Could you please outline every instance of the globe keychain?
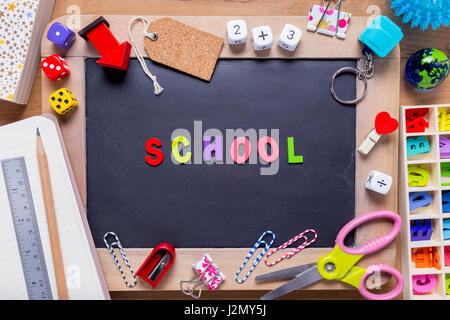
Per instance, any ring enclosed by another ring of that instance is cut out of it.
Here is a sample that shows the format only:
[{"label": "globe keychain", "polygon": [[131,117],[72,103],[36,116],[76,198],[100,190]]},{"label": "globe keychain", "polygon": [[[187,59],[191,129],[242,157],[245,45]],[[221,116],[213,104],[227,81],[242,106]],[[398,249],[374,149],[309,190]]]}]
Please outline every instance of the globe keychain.
[{"label": "globe keychain", "polygon": [[[368,87],[368,80],[374,76],[373,53],[380,57],[385,57],[400,41],[403,37],[403,34],[400,28],[386,16],[377,16],[372,22],[362,33],[359,38],[360,42],[365,46],[362,51],[365,61],[363,69],[351,67],[344,67],[336,71],[332,77],[330,83],[330,91],[335,100],[343,104],[355,104],[361,101],[365,97]],[[346,100],[339,98],[335,91],[334,84],[337,76],[344,73],[354,73],[364,84],[364,88],[362,94],[353,100]]]}]

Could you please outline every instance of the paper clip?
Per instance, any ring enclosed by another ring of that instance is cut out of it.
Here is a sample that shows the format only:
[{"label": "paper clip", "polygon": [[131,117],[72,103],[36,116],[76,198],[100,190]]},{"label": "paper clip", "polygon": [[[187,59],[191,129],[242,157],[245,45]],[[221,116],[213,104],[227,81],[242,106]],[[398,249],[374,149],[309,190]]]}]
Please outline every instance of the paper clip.
[{"label": "paper clip", "polygon": [[[277,248],[271,251],[264,257],[264,261],[267,266],[272,266],[278,263],[287,258],[291,257],[305,248],[314,242],[315,242],[318,236],[316,231],[313,229],[308,229],[291,239],[286,242]],[[284,249],[289,246],[293,243],[299,240],[300,239],[304,239],[304,242],[296,248],[295,248],[291,251],[273,262],[268,262],[268,258],[273,254],[281,249]],[[314,234],[314,238],[310,240],[304,235],[310,232]]]},{"label": "paper clip", "polygon": [[[132,288],[137,285],[137,279],[133,269],[128,260],[121,244],[117,235],[113,232],[108,232],[104,235],[103,239],[107,249],[108,249],[114,261],[117,268],[120,272],[123,279],[127,287]],[[134,279],[134,283],[132,284],[128,282],[121,266],[114,251],[114,246],[116,246],[119,250],[122,256],[124,262],[129,269]],[[115,241],[110,244],[108,243],[107,238],[111,236],[114,237]]]},{"label": "paper clip", "polygon": [[[246,256],[244,261],[238,270],[235,275],[235,278],[236,282],[241,283],[245,282],[252,272],[257,265],[269,249],[275,240],[275,234],[271,231],[265,231],[260,237]],[[239,280],[238,277],[240,273],[249,260],[256,250],[261,244],[265,244],[265,247],[252,264],[252,266],[249,271],[242,280]],[[272,240],[268,243],[264,240],[262,239],[268,234],[272,236]]]},{"label": "paper clip", "polygon": [[[220,272],[216,264],[212,261],[211,257],[206,253],[201,259],[192,265],[195,272],[194,277],[187,281],[184,280],[180,281],[180,288],[183,293],[192,297],[196,299],[200,298],[201,292],[206,285],[211,291],[215,291],[220,284],[225,280],[224,273]],[[199,287],[197,296],[194,294],[195,290]],[[182,288],[185,283],[186,285],[186,289]]]}]

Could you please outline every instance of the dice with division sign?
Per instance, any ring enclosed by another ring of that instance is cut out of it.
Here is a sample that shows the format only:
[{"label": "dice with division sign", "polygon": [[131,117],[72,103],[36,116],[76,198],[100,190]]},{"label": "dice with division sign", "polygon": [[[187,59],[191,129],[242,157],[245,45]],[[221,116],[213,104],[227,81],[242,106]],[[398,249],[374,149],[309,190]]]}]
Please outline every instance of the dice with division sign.
[{"label": "dice with division sign", "polygon": [[66,50],[70,48],[73,44],[76,39],[76,36],[74,32],[64,25],[58,22],[54,22],[50,27],[47,33],[47,39],[49,40],[60,47]]},{"label": "dice with division sign", "polygon": [[290,51],[294,51],[297,47],[297,46],[300,41],[302,35],[302,31],[297,27],[291,24],[286,24],[283,29],[278,39],[278,45],[284,49]]},{"label": "dice with division sign", "polygon": [[66,77],[70,74],[70,68],[64,58],[57,54],[54,54],[44,59],[41,63],[41,67],[44,73],[50,80],[55,81],[59,80]]},{"label": "dice with division sign", "polygon": [[49,101],[55,111],[59,114],[63,115],[71,111],[76,107],[78,106],[78,103],[76,99],[70,90],[66,88],[62,88],[52,93],[49,97]]},{"label": "dice with division sign", "polygon": [[273,36],[271,28],[268,26],[261,26],[253,29],[252,30],[252,37],[253,47],[255,51],[269,49],[273,44]]},{"label": "dice with division sign", "polygon": [[365,187],[368,189],[381,194],[386,195],[389,191],[392,184],[392,177],[388,175],[378,171],[374,170],[372,170],[369,174],[366,181]]},{"label": "dice with division sign", "polygon": [[228,44],[229,43],[230,45],[241,44],[247,42],[248,36],[247,25],[245,21],[246,20],[232,20],[227,23]]}]

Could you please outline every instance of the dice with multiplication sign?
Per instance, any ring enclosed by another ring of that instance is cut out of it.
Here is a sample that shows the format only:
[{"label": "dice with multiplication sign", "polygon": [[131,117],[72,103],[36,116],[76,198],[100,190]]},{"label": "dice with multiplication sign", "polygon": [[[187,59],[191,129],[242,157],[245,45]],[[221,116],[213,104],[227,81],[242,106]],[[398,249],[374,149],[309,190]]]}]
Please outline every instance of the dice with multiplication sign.
[{"label": "dice with multiplication sign", "polygon": [[386,195],[389,191],[392,184],[392,177],[384,173],[375,170],[371,170],[367,178],[365,187],[368,189],[381,194]]},{"label": "dice with multiplication sign", "polygon": [[52,93],[49,97],[49,101],[55,111],[59,114],[63,115],[71,111],[76,107],[78,106],[78,104],[77,100],[70,90],[66,88],[62,88]]},{"label": "dice with multiplication sign", "polygon": [[66,50],[70,48],[73,44],[76,39],[76,36],[74,32],[64,25],[58,22],[54,22],[50,27],[47,33],[47,39],[49,40],[60,47]]},{"label": "dice with multiplication sign", "polygon": [[247,25],[245,21],[246,20],[232,20],[227,23],[228,44],[232,45],[237,44],[241,44],[247,42],[248,36]]},{"label": "dice with multiplication sign", "polygon": [[70,68],[64,58],[57,54],[54,54],[44,59],[41,63],[41,67],[44,73],[50,80],[55,81],[60,80],[66,77],[70,74]]},{"label": "dice with multiplication sign", "polygon": [[300,41],[302,35],[302,31],[297,27],[291,24],[286,24],[283,29],[278,39],[278,45],[284,49],[290,51],[294,51],[297,47]]},{"label": "dice with multiplication sign", "polygon": [[273,36],[271,28],[268,26],[261,26],[253,29],[252,30],[252,38],[253,46],[254,50],[264,50],[270,48],[273,44]]}]

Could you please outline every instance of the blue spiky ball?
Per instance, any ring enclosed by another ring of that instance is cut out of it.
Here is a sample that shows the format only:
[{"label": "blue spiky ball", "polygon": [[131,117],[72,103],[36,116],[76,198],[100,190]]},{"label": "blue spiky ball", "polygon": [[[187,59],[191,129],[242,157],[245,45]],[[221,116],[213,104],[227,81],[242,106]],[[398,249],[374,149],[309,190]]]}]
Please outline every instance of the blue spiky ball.
[{"label": "blue spiky ball", "polygon": [[395,8],[395,15],[399,16],[403,15],[402,22],[407,23],[411,20],[411,27],[414,28],[419,25],[421,30],[425,30],[431,25],[434,30],[441,27],[441,25],[448,26],[450,22],[450,0],[392,0],[391,8]]}]

